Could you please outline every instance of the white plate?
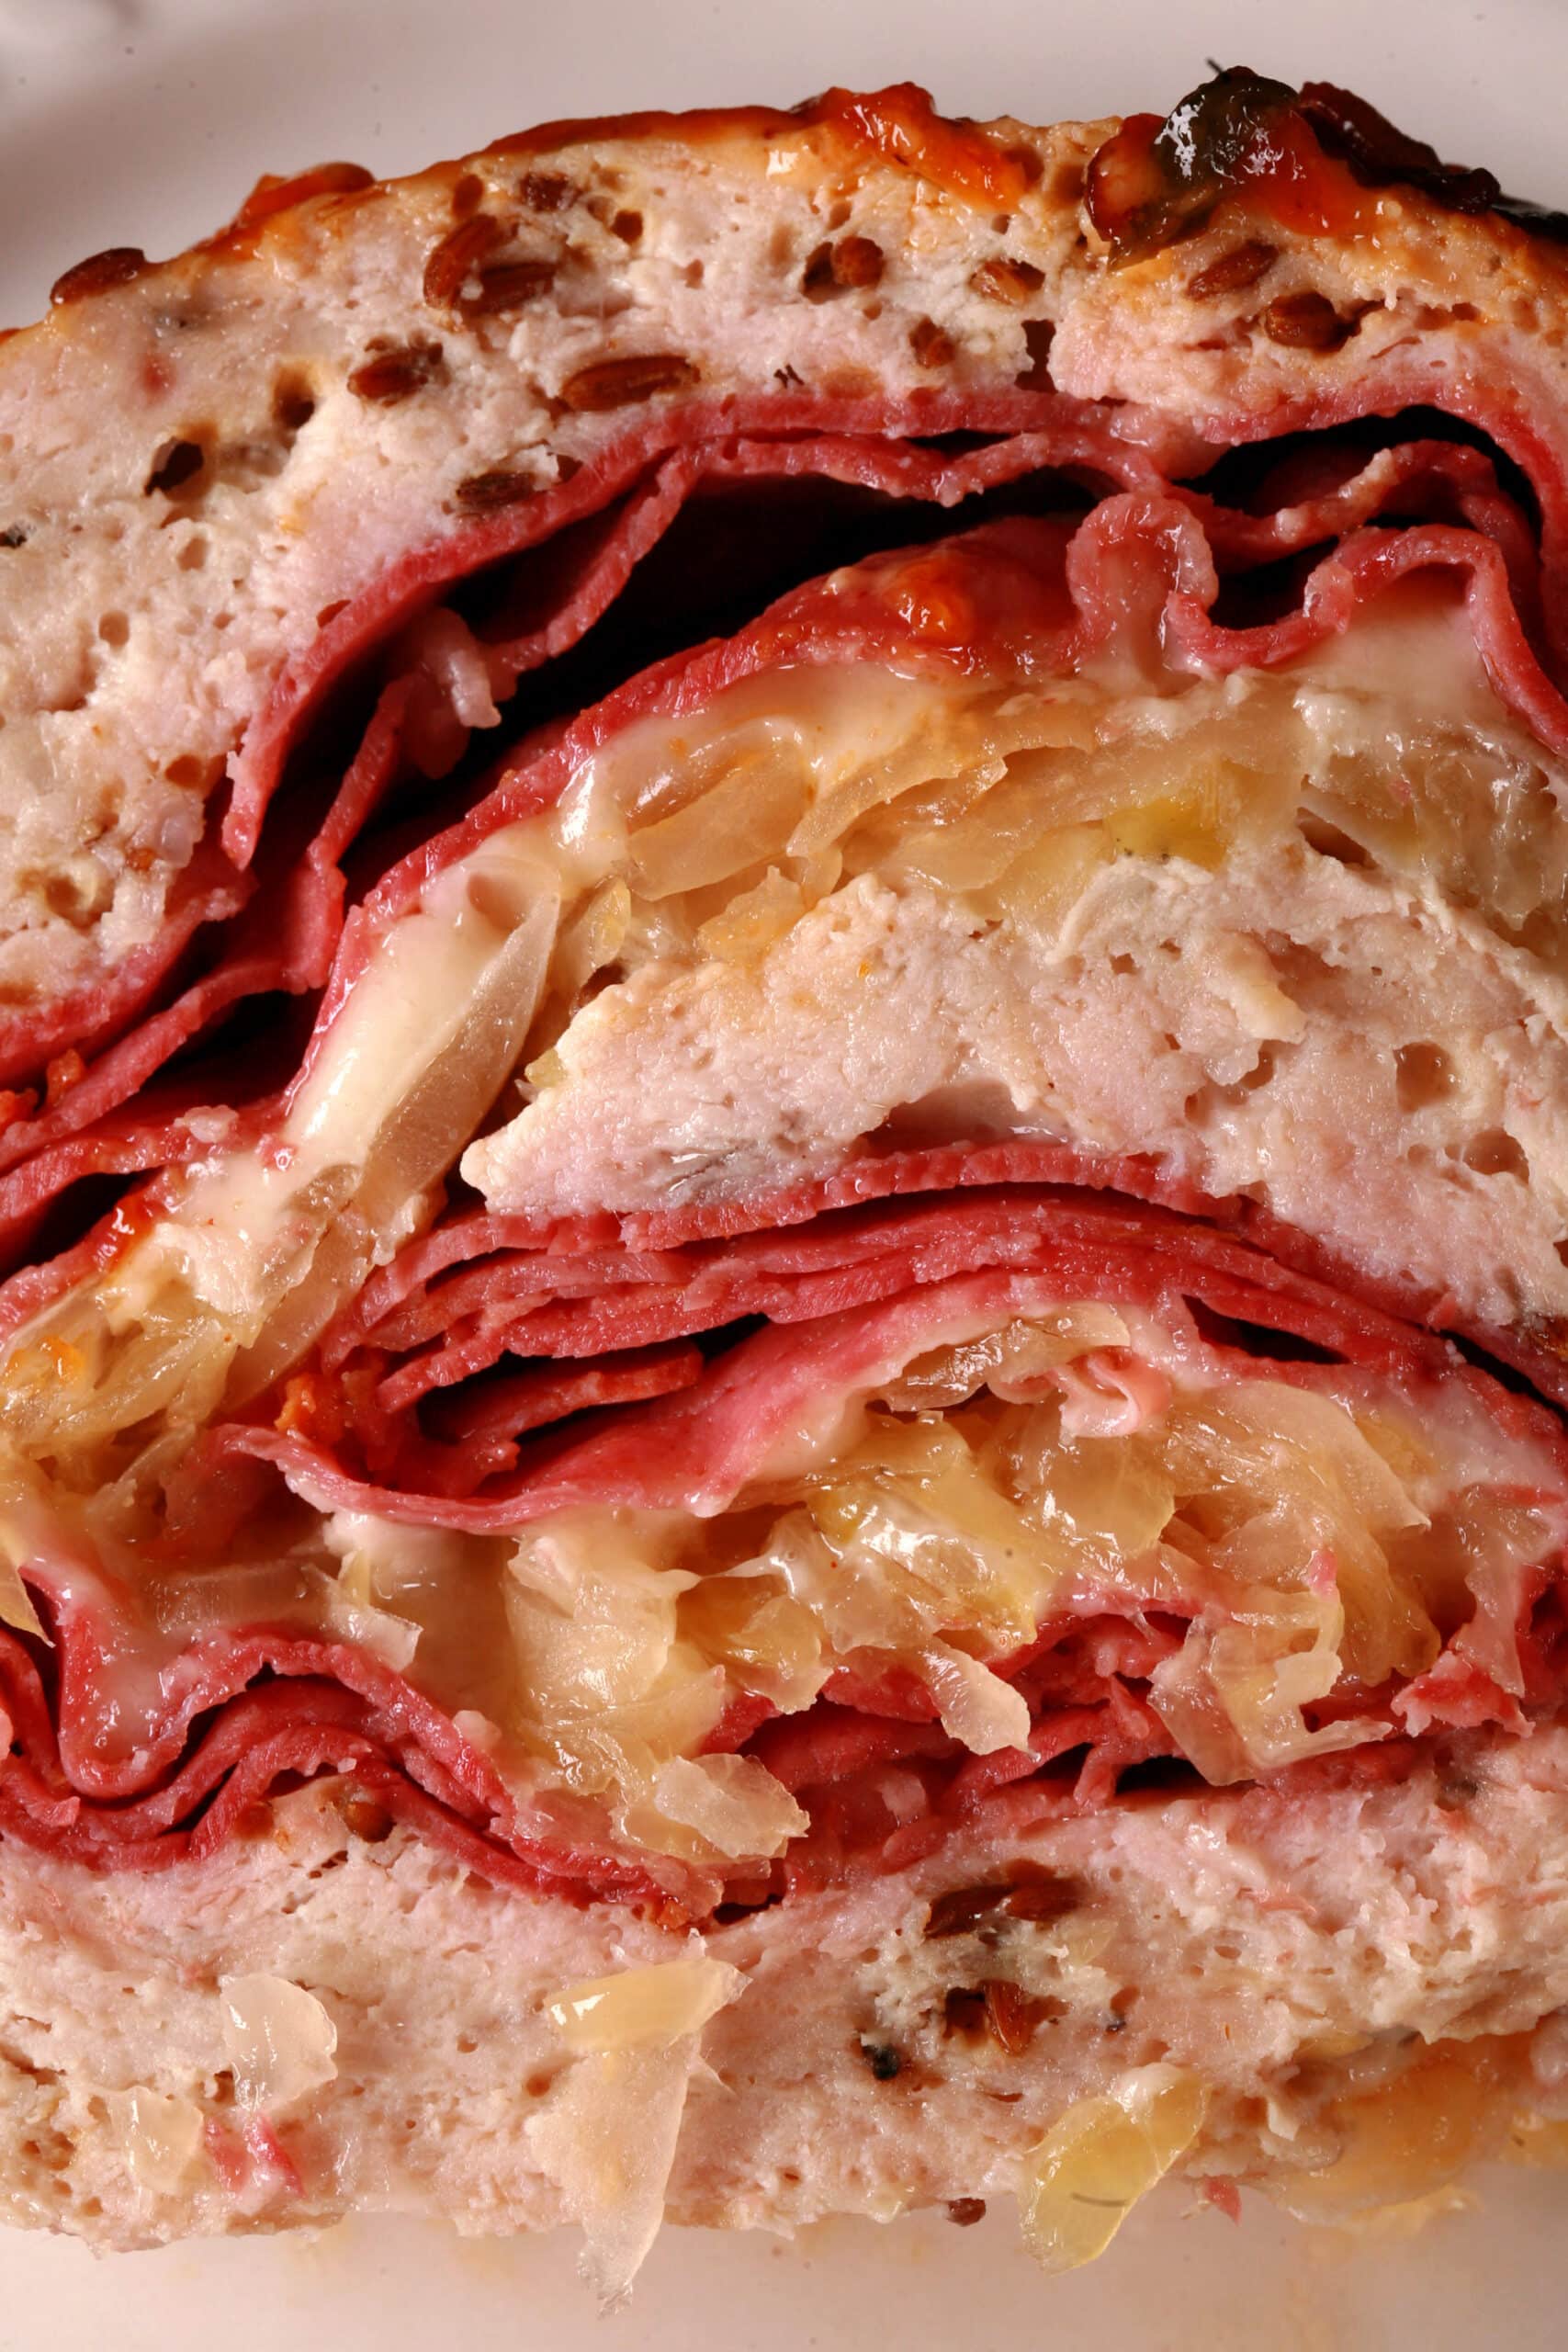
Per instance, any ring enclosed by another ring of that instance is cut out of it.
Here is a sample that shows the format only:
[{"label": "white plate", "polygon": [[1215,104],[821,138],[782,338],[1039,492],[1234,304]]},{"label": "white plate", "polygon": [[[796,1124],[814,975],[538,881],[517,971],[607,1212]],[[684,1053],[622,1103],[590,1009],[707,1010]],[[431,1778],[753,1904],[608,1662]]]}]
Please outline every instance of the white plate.
[{"label": "white plate", "polygon": [[[170,252],[227,218],[257,175],[344,154],[383,170],[409,169],[534,119],[637,106],[795,99],[830,83],[922,79],[951,110],[1052,117],[1166,107],[1201,75],[1208,54],[1282,75],[1348,81],[1454,157],[1491,164],[1518,191],[1568,202],[1558,111],[1568,76],[1568,9],[1551,0],[0,0],[0,319],[36,316],[62,267],[112,243]],[[1357,2245],[1293,2229],[1252,2199],[1239,2231],[1213,2213],[1185,2217],[1179,2193],[1135,2216],[1095,2270],[1047,2286],[1031,2270],[1002,2212],[964,2233],[938,2219],[824,2226],[794,2244],[666,2232],[643,2274],[630,2312],[600,2327],[567,2244],[477,2245],[402,2222],[366,2222],[311,2242],[254,2240],[96,2261],[73,2242],[5,2238],[0,2352],[412,2352],[457,2341],[468,2352],[639,2347],[639,2352],[846,2352],[863,2344],[1109,2352],[1465,2352],[1506,2342],[1511,2352],[1559,2352],[1568,2336],[1553,2255],[1568,2210],[1561,2179],[1516,2173],[1484,2183],[1483,2210],[1439,2220],[1417,2240]]]}]

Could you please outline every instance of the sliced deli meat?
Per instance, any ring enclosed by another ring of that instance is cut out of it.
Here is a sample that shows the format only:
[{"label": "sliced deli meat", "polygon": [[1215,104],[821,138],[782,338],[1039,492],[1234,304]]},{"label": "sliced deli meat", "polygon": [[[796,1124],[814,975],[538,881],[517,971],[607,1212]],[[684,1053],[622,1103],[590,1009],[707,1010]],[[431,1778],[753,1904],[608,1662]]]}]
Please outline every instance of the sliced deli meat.
[{"label": "sliced deli meat", "polygon": [[[499,2229],[579,2222],[600,2295],[623,2293],[664,2213],[744,2225],[1008,2194],[1048,2271],[1098,2254],[1131,2202],[1174,2169],[1229,2210],[1248,2183],[1315,2217],[1420,2200],[1507,2140],[1548,2150],[1562,2094],[1568,1340],[1568,847],[1560,227],[1439,160],[1345,93],[1226,73],[1158,119],[1056,129],[945,123],[912,87],[773,112],[558,125],[394,186],[339,165],[258,190],[223,235],[169,265],[106,254],[60,281],[50,319],[1,349],[8,639],[0,737],[0,1992],[19,2058],[0,2085],[6,2210],[124,2244],[392,2204]],[[439,2105],[448,2161],[426,2165],[406,2127]]]},{"label": "sliced deli meat", "polygon": [[[1568,1450],[1556,1418],[1401,1324],[1275,1268],[1246,1245],[1163,1215],[1020,1184],[823,1216],[768,1250],[665,1252],[660,1307],[700,1341],[537,1356],[524,1435],[513,1374],[445,1391],[438,1438],[368,1402],[358,1365],[292,1382],[277,1418],[185,1426],[172,1467],[155,1440],[113,1485],[73,1493],[37,1472],[16,1487],[17,1616],[46,1610],[55,1645],[52,1726],[19,1638],[9,1643],[17,1725],[38,1726],[35,1770],[14,1773],[15,1834],[113,1866],[160,1866],[218,1843],[253,1775],[231,1725],[265,1722],[279,1738],[341,1740],[379,1789],[391,1763],[447,1805],[418,1810],[470,1852],[476,1832],[512,1848],[503,1870],[598,1893],[626,1881],[608,1839],[700,1917],[722,1900],[730,1863],[781,1862],[780,1886],[847,1866],[836,1823],[850,1778],[856,1860],[933,1849],[1002,1787],[1026,1813],[1110,1802],[1126,1768],[1160,1757],[1220,1786],[1449,1724],[1509,1725],[1554,1702],[1559,1563],[1568,1531]],[[592,1348],[604,1308],[635,1318],[645,1285],[610,1261],[592,1298],[539,1310],[528,1350]],[[890,1815],[876,1791],[889,1761],[919,1770]],[[700,1320],[718,1272],[726,1321]]]},{"label": "sliced deli meat", "polygon": [[[1090,1163],[1148,1156],[1152,1185],[1253,1203],[1350,1272],[1472,1329],[1534,1338],[1568,1300],[1561,1105],[1564,1098],[1560,774],[1490,681],[1467,612],[1472,551],[1442,537],[1357,532],[1310,571],[1290,621],[1217,628],[1213,549],[1191,516],[1167,500],[1109,498],[1077,528],[1017,522],[828,578],[671,680],[648,714],[606,736],[604,712],[539,763],[558,794],[536,830],[551,863],[575,865],[577,925],[562,943],[560,1034],[525,1067],[532,1100],[459,1163],[491,1211],[538,1217],[736,1202],[817,1178],[892,1138],[971,1142],[1001,1133],[1063,1145]],[[525,765],[500,794],[543,784]]]}]

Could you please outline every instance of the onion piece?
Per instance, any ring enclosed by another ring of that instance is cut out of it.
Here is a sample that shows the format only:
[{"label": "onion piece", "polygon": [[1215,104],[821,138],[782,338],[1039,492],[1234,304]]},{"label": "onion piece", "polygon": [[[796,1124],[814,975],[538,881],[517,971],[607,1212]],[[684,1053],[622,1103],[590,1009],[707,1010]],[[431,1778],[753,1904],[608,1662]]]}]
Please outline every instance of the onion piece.
[{"label": "onion piece", "polygon": [[[339,1305],[433,1212],[435,1187],[484,1116],[523,1044],[543,985],[559,914],[560,888],[525,825],[504,828],[434,879],[416,906],[392,922],[296,1083],[286,1114],[266,1145],[217,1151],[181,1173],[167,1209],[99,1281],[82,1283],[21,1331],[5,1359],[12,1443],[61,1464],[85,1487],[122,1467],[124,1435],[136,1431],[139,1453],[188,1433],[265,1389],[304,1353]],[[73,1364],[72,1378],[25,1378],[25,1367],[41,1350]]]},{"label": "onion piece", "polygon": [[693,1829],[719,1853],[728,1858],[771,1858],[782,1852],[792,1838],[804,1835],[810,1826],[807,1815],[758,1759],[732,1753],[692,1758],[673,1757],[660,1767],[652,1779],[655,1801],[664,1818]]},{"label": "onion piece", "polygon": [[550,1716],[634,1704],[652,1692],[669,1664],[677,1638],[677,1601],[695,1580],[687,1573],[656,1565],[639,1555],[636,1533],[622,1528],[612,1511],[563,1512],[551,1525],[525,1533],[516,1544],[506,1589],[506,1609],[523,1688],[537,1693]]},{"label": "onion piece", "polygon": [[1021,2229],[1027,2247],[1047,2275],[1059,2275],[1095,2259],[1108,2246],[1134,2204],[1155,2186],[1197,2139],[1206,2115],[1209,2092],[1201,2078],[1189,2070],[1163,2064],[1131,2071],[1106,2096],[1077,2101],[1025,2160],[1020,2195]]},{"label": "onion piece", "polygon": [[323,1578],[322,1609],[326,1627],[334,1637],[367,1650],[400,1673],[406,1673],[412,1665],[421,1638],[420,1625],[378,1605],[374,1598],[370,1565],[364,1555],[352,1555],[335,1578]]},{"label": "onion piece", "polygon": [[568,1986],[546,2005],[547,2013],[576,2059],[545,2110],[525,2127],[534,2156],[560,2190],[568,2213],[585,2227],[586,2244],[580,2267],[607,2310],[623,2300],[659,2230],[691,2076],[698,2063],[701,2030],[716,2012],[739,1996],[748,1981],[739,1970],[713,1959],[694,1940],[684,1957]]},{"label": "onion piece", "polygon": [[1280,1591],[1258,1588],[1239,1597],[1232,1613],[1221,1621],[1205,1615],[1192,1622],[1180,1651],[1156,1667],[1150,1684],[1150,1702],[1188,1758],[1212,1785],[1228,1785],[1316,1756],[1384,1739],[1393,1727],[1385,1722],[1348,1719],[1309,1730],[1301,1710],[1327,1697],[1339,1678],[1344,1614],[1337,1592]]},{"label": "onion piece", "polygon": [[48,1637],[19,1572],[22,1562],[36,1557],[37,1546],[26,1525],[26,1504],[20,1497],[15,1501],[0,1501],[0,1622],[23,1634],[45,1641]]},{"label": "onion piece", "polygon": [[124,2148],[129,2171],[137,2187],[152,2196],[177,2195],[184,2188],[203,2147],[204,2120],[200,2110],[188,2098],[166,2094],[138,2085],[128,2091],[107,2093],[106,2102]]},{"label": "onion piece", "polygon": [[1100,1348],[1126,1348],[1132,1337],[1122,1314],[1098,1302],[1088,1302],[1011,1320],[999,1329],[967,1340],[933,1349],[909,1361],[899,1376],[880,1391],[880,1400],[897,1409],[942,1408],[964,1402],[983,1386],[1005,1400],[1021,1401],[1039,1396],[1044,1376]]},{"label": "onion piece", "polygon": [[626,940],[631,918],[631,896],[626,881],[618,878],[604,883],[562,931],[551,966],[549,984],[569,998],[575,997],[596,972],[615,960]]},{"label": "onion piece", "polygon": [[570,2066],[542,2112],[529,2120],[525,2129],[534,2159],[560,2192],[566,2217],[581,2223],[586,2238],[578,2268],[606,2312],[623,2303],[663,2221],[665,2191],[675,2155],[696,2049],[694,2036],[667,2047],[634,2047],[605,2055],[587,2056]]},{"label": "onion piece", "polygon": [[725,750],[722,774],[699,798],[629,835],[626,865],[633,890],[641,899],[656,901],[725,879],[757,861],[782,855],[807,805],[808,770],[787,729],[769,724],[730,742]]},{"label": "onion piece", "polygon": [[567,1985],[545,2004],[546,2012],[570,2048],[579,2052],[609,2053],[649,2046],[662,2048],[698,2033],[714,2015],[739,1996],[746,1981],[739,1971],[699,1950],[680,1958]]},{"label": "onion piece", "polygon": [[722,911],[701,923],[696,933],[696,944],[705,956],[734,963],[766,953],[807,910],[807,897],[799,883],[784,876],[776,865],[771,865],[759,884],[731,899]]},{"label": "onion piece", "polygon": [[335,2078],[336,2028],[321,2001],[300,1986],[276,1975],[252,1973],[221,1979],[222,2039],[241,2101],[253,2108],[276,2110],[296,2104]]},{"label": "onion piece", "polygon": [[924,1652],[920,1662],[944,1730],[974,1753],[982,1755],[1028,1747],[1031,1726],[1030,1708],[1022,1694],[992,1672],[987,1666],[948,1643],[935,1643]]}]

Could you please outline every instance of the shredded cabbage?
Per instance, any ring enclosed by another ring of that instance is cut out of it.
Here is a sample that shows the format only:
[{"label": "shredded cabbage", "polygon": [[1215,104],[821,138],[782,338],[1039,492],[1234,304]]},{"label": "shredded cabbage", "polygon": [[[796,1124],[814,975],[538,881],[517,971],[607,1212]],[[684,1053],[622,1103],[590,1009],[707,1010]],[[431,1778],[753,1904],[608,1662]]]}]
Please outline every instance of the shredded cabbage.
[{"label": "shredded cabbage", "polygon": [[665,2048],[637,2048],[580,2060],[568,2070],[545,2109],[525,2126],[534,2158],[559,2190],[566,2217],[582,2224],[585,2240],[579,2269],[606,2312],[622,2304],[662,2223],[666,2188],[672,2165],[695,2055],[694,2040]]},{"label": "shredded cabbage", "polygon": [[224,1978],[220,1984],[222,2041],[241,2100],[258,2109],[276,2111],[297,2104],[335,2078],[336,2028],[321,2001],[298,1984],[274,1975],[254,1973]]},{"label": "shredded cabbage", "polygon": [[937,1643],[922,1653],[921,1663],[944,1730],[976,1755],[1028,1747],[1032,1716],[1025,1698],[980,1662],[950,1644]]},{"label": "shredded cabbage", "polygon": [[28,1498],[17,1493],[10,1501],[0,1498],[0,1622],[35,1638],[46,1639],[40,1620],[18,1570],[21,1565],[38,1557],[40,1532],[38,1511]]},{"label": "shredded cabbage", "polygon": [[[456,1159],[480,1187],[504,1162],[506,1126],[471,1141],[513,1066],[544,1087],[570,1065],[570,1028],[588,992],[658,957],[759,959],[824,895],[865,875],[950,890],[981,920],[1051,941],[1110,858],[1127,854],[1213,865],[1234,847],[1296,835],[1302,808],[1371,846],[1387,870],[1538,922],[1562,897],[1562,857],[1526,763],[1495,783],[1498,822],[1479,839],[1452,771],[1475,752],[1440,715],[1390,751],[1361,693],[1279,678],[1223,694],[1132,695],[1102,675],[1021,683],[908,677],[865,662],[809,664],[733,684],[704,711],[634,723],[586,758],[555,808],[506,826],[440,874],[389,931],[299,1082],[268,1153],[234,1148],[219,1127],[153,1229],[21,1332],[6,1352],[7,1444],[62,1498],[90,1497],[106,1569],[143,1591],[164,1492],[199,1429],[297,1365],[340,1300],[432,1216]],[[1523,1688],[1516,1635],[1524,1577],[1563,1532],[1524,1501],[1445,1493],[1409,1417],[1373,1416],[1306,1383],[1263,1379],[1195,1400],[1194,1355],[1152,1346],[1147,1318],[1086,1299],[945,1338],[806,1435],[840,1458],[800,1462],[775,1498],[796,1535],[760,1534],[742,1565],[701,1553],[639,1559],[636,1529],[613,1576],[550,1571],[544,1529],[506,1566],[503,1545],[469,1542],[439,1571],[342,1558],[335,1596],[309,1591],[297,1607],[408,1669],[453,1705],[478,1707],[565,1784],[657,1824],[660,1769],[700,1742],[736,1693],[805,1706],[848,1652],[945,1679],[944,1713],[983,1748],[1017,1726],[1011,1693],[979,1681],[986,1657],[1027,1640],[1043,1612],[1085,1606],[1091,1590],[1198,1612],[1191,1649],[1161,1702],[1225,1772],[1333,1743],[1299,1719],[1326,1691],[1421,1673],[1450,1634],[1507,1691]],[[441,615],[417,626],[409,644],[467,723],[494,715],[482,647]],[[1211,976],[1258,1036],[1292,1035],[1301,1017],[1260,954],[1238,939]],[[36,1635],[28,1542],[0,1547],[0,1620]],[[325,1572],[335,1547],[319,1522],[309,1539],[288,1528],[278,1556]],[[1341,1618],[1300,1598],[1328,1556]],[[688,1819],[667,1824],[682,1851],[708,1845]],[[148,1616],[173,1627],[179,1608],[155,1594]]]},{"label": "shredded cabbage", "polygon": [[698,1950],[680,1959],[568,1986],[546,2005],[547,2013],[574,2058],[544,2109],[525,2127],[535,2157],[560,2190],[567,2214],[583,2224],[586,2243],[581,2267],[606,2310],[623,2301],[662,2222],[665,2193],[704,2026],[745,1988],[741,1973]]},{"label": "shredded cabbage", "polygon": [[[224,1623],[281,1622],[370,1648],[451,1711],[494,1725],[496,1758],[518,1790],[592,1807],[622,1838],[702,1868],[776,1858],[808,1826],[800,1807],[755,1759],[710,1754],[731,1706],[807,1709],[840,1672],[919,1685],[948,1735],[978,1756],[1027,1746],[1031,1708],[1005,1665],[1052,1620],[1156,1611],[1188,1626],[1180,1650],[1156,1668],[1149,1694],[1178,1750],[1218,1784],[1388,1736],[1386,1708],[1341,1704],[1426,1673],[1449,1643],[1510,1692],[1523,1689],[1517,1628],[1529,1574],[1568,1536],[1567,1514],[1466,1391],[1444,1395],[1443,1446],[1434,1450],[1407,1403],[1361,1373],[1239,1378],[1190,1332],[1128,1306],[1043,1296],[1002,1319],[972,1317],[884,1363],[854,1392],[829,1391],[729,1508],[711,1515],[584,1508],[554,1513],[505,1538],[414,1529],[299,1500],[273,1521],[226,1537],[226,1564],[190,1574],[158,1561],[142,1542],[150,1501],[186,1449],[174,1423],[112,1481],[77,1495],[74,1437],[49,1471],[14,1459],[0,1484],[0,1621],[39,1634],[24,1576],[54,1597],[130,1593],[116,1715],[127,1739],[162,1702],[162,1671],[179,1642]],[[68,1381],[107,1408],[193,1395],[192,1380],[217,1377],[163,1295],[123,1302],[120,1340]],[[621,920],[615,893],[591,903],[596,954]]]},{"label": "shredded cabbage", "polygon": [[[946,1731],[978,1754],[1028,1744],[1028,1704],[989,1662],[1028,1645],[1043,1620],[1119,1600],[1177,1611],[1190,1621],[1182,1649],[1156,1669],[1151,1695],[1179,1751],[1218,1783],[1387,1736],[1389,1720],[1362,1710],[1323,1723],[1313,1713],[1348,1682],[1368,1690],[1429,1667],[1467,1594],[1466,1574],[1506,1583],[1547,1548],[1545,1519],[1475,1490],[1443,1490],[1419,1430],[1394,1409],[1368,1417],[1357,1375],[1313,1387],[1258,1377],[1216,1383],[1140,1314],[1086,1303],[1050,1308],[927,1347],[849,1414],[838,1451],[767,1482],[771,1521],[760,1545],[736,1559],[724,1518],[698,1524],[659,1514],[565,1514],[533,1530],[515,1555],[511,1604],[532,1754],[556,1762],[570,1787],[606,1797],[626,1833],[694,1860],[773,1854],[790,1812],[774,1798],[737,1810],[715,1803],[715,1783],[740,1775],[698,1750],[729,1693],[758,1693],[784,1713],[809,1705],[840,1661],[861,1677],[899,1668],[925,1688]],[[1132,1426],[1113,1437],[1081,1433],[1071,1406],[1086,1362],[1118,1410],[1137,1400]],[[731,1516],[750,1527],[759,1513],[743,1494]]]},{"label": "shredded cabbage", "polygon": [[568,2045],[576,2052],[616,2052],[646,2045],[663,2047],[698,2032],[717,2011],[737,1998],[746,1984],[741,1973],[700,1950],[675,1960],[631,1969],[564,1987],[546,2003],[546,2011]]},{"label": "shredded cabbage", "polygon": [[658,1812],[666,1821],[690,1827],[718,1853],[729,1858],[769,1858],[783,1851],[791,1838],[806,1833],[809,1817],[758,1759],[743,1756],[722,1754],[694,1758],[673,1757],[659,1766],[653,1777],[653,1794]]},{"label": "shredded cabbage", "polygon": [[204,2121],[199,2109],[189,2099],[137,2085],[128,2091],[107,2094],[107,2103],[125,2152],[128,2169],[137,2187],[153,2197],[180,2193],[202,2149]]},{"label": "shredded cabbage", "polygon": [[1020,2190],[1021,2223],[1026,2245],[1047,2275],[1057,2275],[1094,2260],[1106,2249],[1130,2211],[1192,2145],[1201,2129],[1208,2106],[1207,2086],[1190,2070],[1162,2064],[1130,2071],[1104,2096],[1077,2102],[1024,2161]]}]

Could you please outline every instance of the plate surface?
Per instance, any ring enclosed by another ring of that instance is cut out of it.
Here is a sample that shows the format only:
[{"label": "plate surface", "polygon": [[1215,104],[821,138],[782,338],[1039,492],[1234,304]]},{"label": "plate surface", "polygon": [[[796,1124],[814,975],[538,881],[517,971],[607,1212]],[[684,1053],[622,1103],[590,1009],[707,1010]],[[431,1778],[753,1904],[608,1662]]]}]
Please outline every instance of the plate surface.
[{"label": "plate surface", "polygon": [[[1568,83],[1568,7],[1551,0],[1120,0],[1109,10],[1040,0],[0,0],[0,321],[37,316],[60,269],[114,243],[169,253],[227,218],[257,175],[346,154],[385,172],[412,168],[533,120],[642,106],[794,100],[829,84],[924,80],[949,110],[1052,118],[1166,107],[1202,74],[1208,54],[1283,76],[1348,82],[1451,156],[1489,164],[1519,191],[1568,204],[1557,95]],[[1295,2229],[1251,2199],[1239,2231],[1211,2211],[1188,2217],[1179,2192],[1134,2215],[1110,2256],[1091,2271],[1046,2286],[1019,2250],[1009,2213],[961,2233],[939,2219],[825,2225],[790,2245],[668,2231],[653,2251],[629,2312],[600,2325],[564,2236],[541,2244],[478,2245],[399,2221],[367,2221],[311,2241],[247,2241],[96,2261],[76,2244],[12,2233],[0,2240],[0,2352],[68,2352],[101,2343],[118,2352],[414,2352],[456,2341],[464,2350],[847,2352],[866,2343],[1067,2352],[1461,2352],[1502,2342],[1513,2352],[1558,2352],[1568,2337],[1553,2262],[1541,2258],[1568,2217],[1562,2178],[1501,2172],[1482,2184],[1482,2208],[1441,2219],[1417,2239],[1356,2243]]]}]

